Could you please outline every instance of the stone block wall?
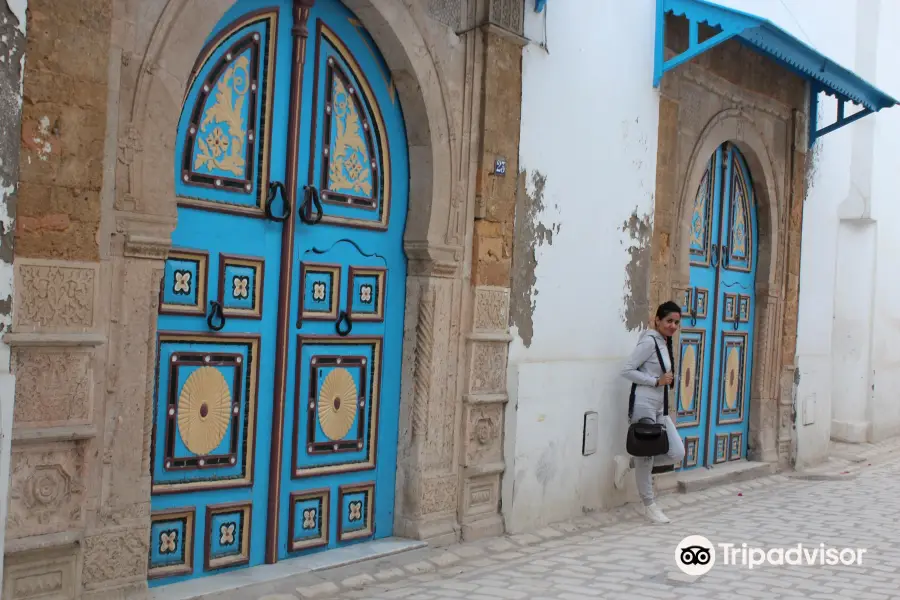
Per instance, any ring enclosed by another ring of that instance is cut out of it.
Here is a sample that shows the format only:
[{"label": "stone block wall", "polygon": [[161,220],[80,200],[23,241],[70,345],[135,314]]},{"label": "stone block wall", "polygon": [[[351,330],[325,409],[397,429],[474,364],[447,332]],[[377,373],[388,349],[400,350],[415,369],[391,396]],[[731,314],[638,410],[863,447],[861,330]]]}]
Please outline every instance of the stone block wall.
[{"label": "stone block wall", "polygon": [[[15,232],[15,289],[12,331],[6,334],[17,379],[3,599],[140,598],[146,591],[150,488],[149,465],[158,289],[176,215],[171,163],[176,121],[188,73],[208,31],[232,4],[232,0],[33,0],[30,10],[20,160],[22,186]],[[440,543],[502,532],[499,508],[508,316],[509,279],[521,84],[522,0],[344,0],[371,32],[388,62],[406,116],[411,168],[410,203],[405,244],[409,260],[395,534]],[[496,156],[506,159],[506,176],[492,173]]]}]

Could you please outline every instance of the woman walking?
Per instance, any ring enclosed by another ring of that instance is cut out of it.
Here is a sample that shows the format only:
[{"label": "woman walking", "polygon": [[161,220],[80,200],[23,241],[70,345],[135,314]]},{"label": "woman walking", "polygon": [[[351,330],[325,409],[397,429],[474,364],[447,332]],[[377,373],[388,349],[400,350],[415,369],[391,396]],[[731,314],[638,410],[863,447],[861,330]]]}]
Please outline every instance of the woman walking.
[{"label": "woman walking", "polygon": [[653,523],[669,523],[668,519],[655,503],[652,485],[652,471],[655,466],[680,464],[685,452],[683,443],[672,420],[663,411],[667,388],[674,389],[672,336],[678,331],[681,319],[681,308],[669,300],[658,307],[652,328],[642,333],[634,350],[621,372],[622,376],[634,384],[634,407],[629,422],[661,423],[665,426],[669,448],[667,454],[651,457],[631,457],[620,455],[615,457],[615,486],[622,490],[626,475],[633,468],[641,501],[639,511]]}]

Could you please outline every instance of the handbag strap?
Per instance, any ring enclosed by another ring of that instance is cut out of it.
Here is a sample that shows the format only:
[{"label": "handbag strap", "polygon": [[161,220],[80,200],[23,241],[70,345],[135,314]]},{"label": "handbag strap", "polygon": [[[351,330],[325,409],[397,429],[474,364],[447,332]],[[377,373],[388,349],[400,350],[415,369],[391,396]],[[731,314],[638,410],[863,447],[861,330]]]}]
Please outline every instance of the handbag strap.
[{"label": "handbag strap", "polygon": [[[658,344],[654,338],[655,349],[658,361],[660,365],[662,373],[665,373],[666,371],[665,365]],[[668,417],[668,395],[669,385],[664,385],[664,399],[663,414]]]},{"label": "handbag strap", "polygon": [[[632,418],[635,401],[635,395],[637,384],[632,383],[629,397],[628,420],[630,421]],[[664,374],[666,370],[664,363],[658,344],[654,338],[655,351],[662,371]],[[664,388],[664,415],[668,416],[668,391],[669,387],[667,384]]]}]

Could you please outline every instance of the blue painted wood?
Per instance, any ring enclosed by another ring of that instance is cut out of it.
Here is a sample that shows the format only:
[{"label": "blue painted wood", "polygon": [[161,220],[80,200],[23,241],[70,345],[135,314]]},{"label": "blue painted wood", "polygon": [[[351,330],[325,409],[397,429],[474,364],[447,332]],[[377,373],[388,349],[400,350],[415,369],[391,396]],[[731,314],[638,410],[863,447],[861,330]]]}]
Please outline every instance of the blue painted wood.
[{"label": "blue painted wood", "polygon": [[[881,109],[893,107],[898,101],[867,82],[854,73],[831,60],[766,19],[704,0],[657,0],[653,86],[657,88],[665,73],[730,39],[735,38],[811,83],[809,135],[808,143],[811,148],[818,138]],[[665,20],[667,13],[688,19],[690,32],[688,49],[665,61]],[[837,120],[832,124],[818,129],[816,118],[819,92],[833,96],[839,101]],[[703,42],[698,42],[698,23],[703,23],[719,32]],[[847,119],[843,115],[843,104],[846,98],[863,108]]]},{"label": "blue painted wood", "polygon": [[719,260],[718,251],[721,214],[721,186],[723,153],[720,147],[709,160],[703,178],[695,196],[691,222],[689,253],[690,257],[690,288],[686,291],[682,304],[683,312],[680,345],[678,389],[676,395],[676,424],[685,442],[686,452],[685,469],[703,464],[706,423],[709,415],[710,387],[709,374],[712,363],[711,347],[714,328],[716,299],[716,266]]},{"label": "blue painted wood", "polygon": [[749,171],[738,150],[729,144],[717,149],[707,166],[707,173],[697,192],[692,219],[690,251],[690,287],[683,300],[679,388],[677,394],[677,425],[686,447],[685,469],[745,458],[749,420],[749,405],[755,293],[754,288],[758,239],[756,208]]},{"label": "blue painted wood", "polygon": [[718,271],[717,308],[715,335],[715,358],[712,367],[713,394],[710,415],[708,462],[715,464],[746,457],[753,348],[753,326],[755,314],[755,277],[757,265],[758,232],[756,203],[749,170],[745,160],[735,146],[727,145],[724,190],[720,236],[720,262]]},{"label": "blue painted wood", "polygon": [[[319,191],[324,216],[318,224],[297,223],[294,272],[306,274],[297,280],[296,293],[304,302],[292,302],[287,394],[279,519],[279,558],[309,551],[309,544],[323,544],[319,549],[392,535],[406,266],[402,242],[407,207],[408,163],[405,130],[398,98],[386,66],[370,36],[343,4],[318,1],[311,12],[303,88],[315,91],[304,98],[301,139],[313,139],[312,144],[301,148],[298,198],[309,183]],[[327,543],[305,541],[311,534],[298,525],[297,510],[309,510],[308,491],[327,490],[332,501],[327,516]]]},{"label": "blue painted wood", "polygon": [[[153,439],[150,564],[151,587],[264,563],[270,490],[269,458],[273,435],[283,444],[278,517],[279,559],[392,534],[406,266],[402,245],[408,190],[408,162],[402,112],[389,73],[375,45],[351,12],[336,0],[319,0],[311,14],[303,75],[298,166],[300,187],[312,183],[322,192],[325,219],[313,226],[296,221],[287,354],[288,378],[284,423],[273,423],[283,223],[263,217],[268,181],[285,181],[288,139],[287,124],[292,71],[291,0],[275,0],[262,9],[256,1],[239,0],[210,34],[185,98],[173,163],[179,200],[178,221],[161,288]],[[306,403],[324,389],[322,411]],[[326,111],[331,118],[328,141],[323,136]],[[211,323],[221,331],[209,326],[214,302],[222,308]],[[333,75],[326,86],[329,58]]]}]

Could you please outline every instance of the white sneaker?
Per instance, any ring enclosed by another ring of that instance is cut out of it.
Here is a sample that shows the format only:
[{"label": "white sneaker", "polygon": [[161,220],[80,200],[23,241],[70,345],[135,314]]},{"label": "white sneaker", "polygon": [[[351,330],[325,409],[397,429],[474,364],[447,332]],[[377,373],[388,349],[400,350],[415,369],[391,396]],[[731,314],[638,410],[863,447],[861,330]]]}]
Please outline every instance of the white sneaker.
[{"label": "white sneaker", "polygon": [[615,469],[614,486],[618,489],[623,489],[625,485],[625,477],[632,467],[630,457],[621,455],[616,455],[614,459],[615,463]]},{"label": "white sneaker", "polygon": [[645,508],[645,516],[651,521],[655,523],[661,523],[659,524],[669,523],[670,519],[664,514],[658,506],[655,503],[650,505]]}]

